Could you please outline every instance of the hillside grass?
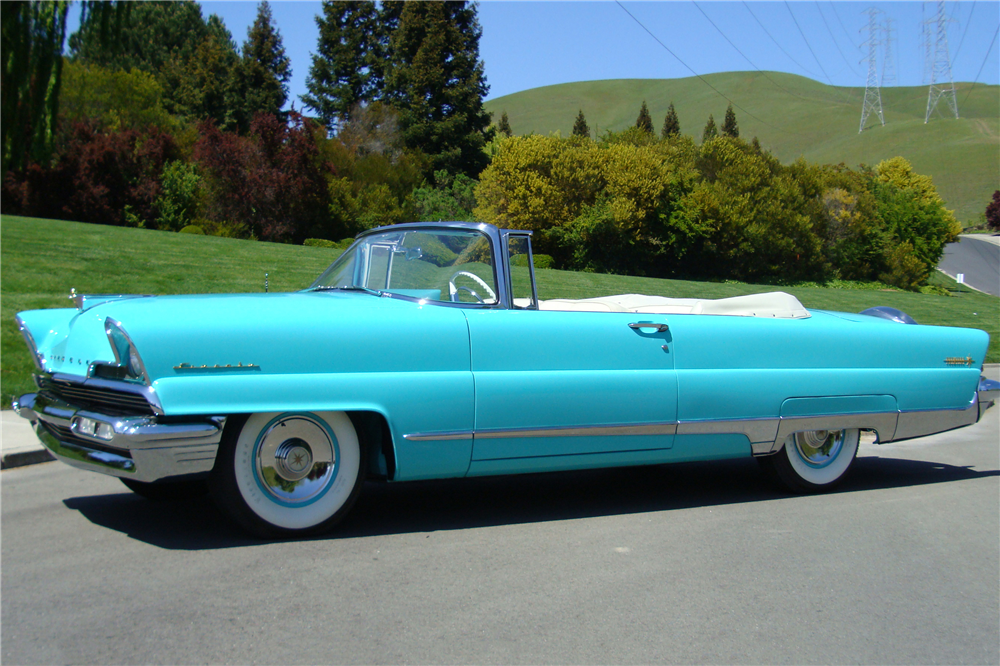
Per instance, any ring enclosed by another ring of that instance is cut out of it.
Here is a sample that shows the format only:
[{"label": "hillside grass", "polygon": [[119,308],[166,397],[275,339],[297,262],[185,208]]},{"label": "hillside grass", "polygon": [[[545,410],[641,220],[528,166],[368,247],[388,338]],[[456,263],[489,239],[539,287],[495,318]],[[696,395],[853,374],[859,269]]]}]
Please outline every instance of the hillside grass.
[{"label": "hillside grass", "polygon": [[[73,306],[67,298],[72,287],[79,293],[140,293],[167,294],[262,292],[267,272],[271,291],[293,291],[307,287],[341,251],[337,249],[287,245],[0,215],[0,395],[6,409],[14,396],[33,390],[32,363],[13,318],[17,312],[30,309]],[[1000,298],[961,289],[945,275],[937,274],[933,281],[949,290],[951,296],[884,291],[681,281],[552,270],[537,270],[539,298],[580,298],[623,293],[637,293],[675,297],[723,298],[779,289],[794,294],[808,308],[857,312],[876,305],[886,305],[906,311],[920,323],[981,328],[992,336],[987,362],[1000,362]]]},{"label": "hillside grass", "polygon": [[[918,173],[932,176],[939,193],[961,222],[974,223],[985,210],[1000,182],[1000,87],[956,82],[960,119],[945,117],[943,101],[929,123],[924,124],[928,87],[894,87],[881,89],[885,126],[880,125],[876,116],[869,116],[866,131],[858,133],[865,88],[831,87],[804,77],[776,72],[730,72],[703,76],[706,80],[748,112],[735,109],[741,136],[748,140],[757,135],[762,145],[786,164],[801,157],[812,163],[841,164],[854,168],[900,155],[908,159]],[[699,141],[710,112],[720,128],[728,102],[698,79],[693,77],[678,79],[629,79],[569,83],[533,89],[490,100],[485,107],[498,119],[505,110],[515,135],[559,133],[569,137],[579,109],[584,111],[592,136],[634,125],[642,101],[646,101],[658,135],[670,102],[674,103],[683,132]]]}]

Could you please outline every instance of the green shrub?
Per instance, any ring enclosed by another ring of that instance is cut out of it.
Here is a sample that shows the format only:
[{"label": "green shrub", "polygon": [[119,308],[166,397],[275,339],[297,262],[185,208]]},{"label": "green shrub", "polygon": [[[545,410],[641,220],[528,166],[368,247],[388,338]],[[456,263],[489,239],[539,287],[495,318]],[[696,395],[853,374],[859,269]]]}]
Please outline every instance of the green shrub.
[{"label": "green shrub", "polygon": [[303,242],[303,246],[318,247],[335,248],[339,247],[339,243],[332,240],[311,238],[307,239]]},{"label": "green shrub", "polygon": [[[552,256],[545,254],[533,254],[533,260],[534,268],[539,269],[549,269],[555,267],[555,262]],[[516,256],[514,259],[514,266],[525,267],[527,264],[527,255],[522,254]]]},{"label": "green shrub", "polygon": [[204,231],[201,227],[197,225],[192,224],[184,227],[180,229],[179,233],[193,234],[200,235],[205,235]]}]

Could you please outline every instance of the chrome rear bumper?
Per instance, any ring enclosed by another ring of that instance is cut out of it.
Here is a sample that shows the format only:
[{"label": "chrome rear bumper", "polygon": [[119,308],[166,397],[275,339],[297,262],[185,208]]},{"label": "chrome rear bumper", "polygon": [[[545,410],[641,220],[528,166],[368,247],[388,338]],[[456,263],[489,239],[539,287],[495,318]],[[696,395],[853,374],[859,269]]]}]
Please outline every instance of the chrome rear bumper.
[{"label": "chrome rear bumper", "polygon": [[[30,393],[22,396],[13,402],[13,407],[18,414],[31,422],[40,441],[58,459],[72,466],[105,474],[147,482],[173,477],[209,472],[213,466],[225,421],[224,417],[195,418],[181,422],[163,422],[163,416],[115,416],[85,410],[45,395]],[[87,433],[87,423],[105,425],[103,436]]]}]

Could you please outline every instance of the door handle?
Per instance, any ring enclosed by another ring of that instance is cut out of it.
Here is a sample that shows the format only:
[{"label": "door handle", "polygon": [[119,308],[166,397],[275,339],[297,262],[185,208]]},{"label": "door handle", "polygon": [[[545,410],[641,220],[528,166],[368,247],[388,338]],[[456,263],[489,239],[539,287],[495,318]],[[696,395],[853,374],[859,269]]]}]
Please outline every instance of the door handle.
[{"label": "door handle", "polygon": [[664,332],[668,330],[668,325],[663,323],[643,322],[628,323],[629,328],[636,330],[651,328],[655,329],[655,332]]}]

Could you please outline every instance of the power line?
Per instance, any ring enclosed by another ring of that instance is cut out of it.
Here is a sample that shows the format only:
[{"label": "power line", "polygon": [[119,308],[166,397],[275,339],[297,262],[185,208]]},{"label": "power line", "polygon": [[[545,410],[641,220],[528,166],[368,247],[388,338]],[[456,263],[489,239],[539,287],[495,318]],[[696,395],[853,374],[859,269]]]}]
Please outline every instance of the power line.
[{"label": "power line", "polygon": [[824,75],[827,79],[831,86],[835,85],[827,74],[820,61],[813,50],[807,38],[806,37],[786,0],[784,3],[787,9],[802,37],[807,47],[819,66]]},{"label": "power line", "polygon": [[968,100],[973,88],[975,87],[992,50],[997,40],[998,35],[1000,35],[1000,27],[999,25],[992,39],[990,44],[975,80],[970,88],[964,101],[963,102],[963,107]]},{"label": "power line", "polygon": [[835,17],[840,25],[850,44],[856,48],[858,46],[854,44],[853,39],[847,30],[839,16],[836,8],[836,4],[831,0],[829,4],[833,10]]},{"label": "power line", "polygon": [[615,0],[617,5],[627,14],[664,49],[694,75],[715,92],[744,113],[767,127],[786,133],[801,135],[800,133],[790,131],[773,125],[756,116],[738,104],[716,88],[709,82],[692,68],[678,56],[668,47],[637,18],[625,8],[619,0]]},{"label": "power line", "polygon": [[974,0],[970,9],[970,13],[968,18],[966,22],[965,30],[964,30],[958,46],[956,50],[954,58],[952,58],[953,64],[957,59],[962,46],[970,24],[971,24],[972,13],[974,10],[975,4],[975,0]]},{"label": "power line", "polygon": [[778,88],[791,95],[799,98],[808,100],[809,98],[803,97],[785,88],[779,84],[764,71],[762,70],[742,52],[724,32],[718,27],[701,7],[698,2],[693,2],[694,6],[699,10],[708,21],[719,33],[754,69],[760,73]]},{"label": "power line", "polygon": [[744,6],[758,24],[779,49],[793,62],[801,69],[811,76],[816,76],[813,72],[800,63],[783,48],[756,16],[744,0],[743,3]]},{"label": "power line", "polygon": [[854,74],[859,75],[858,73],[848,61],[840,47],[823,13],[821,8],[817,2],[816,5],[824,24],[834,44],[844,61],[848,66],[848,67]]}]

